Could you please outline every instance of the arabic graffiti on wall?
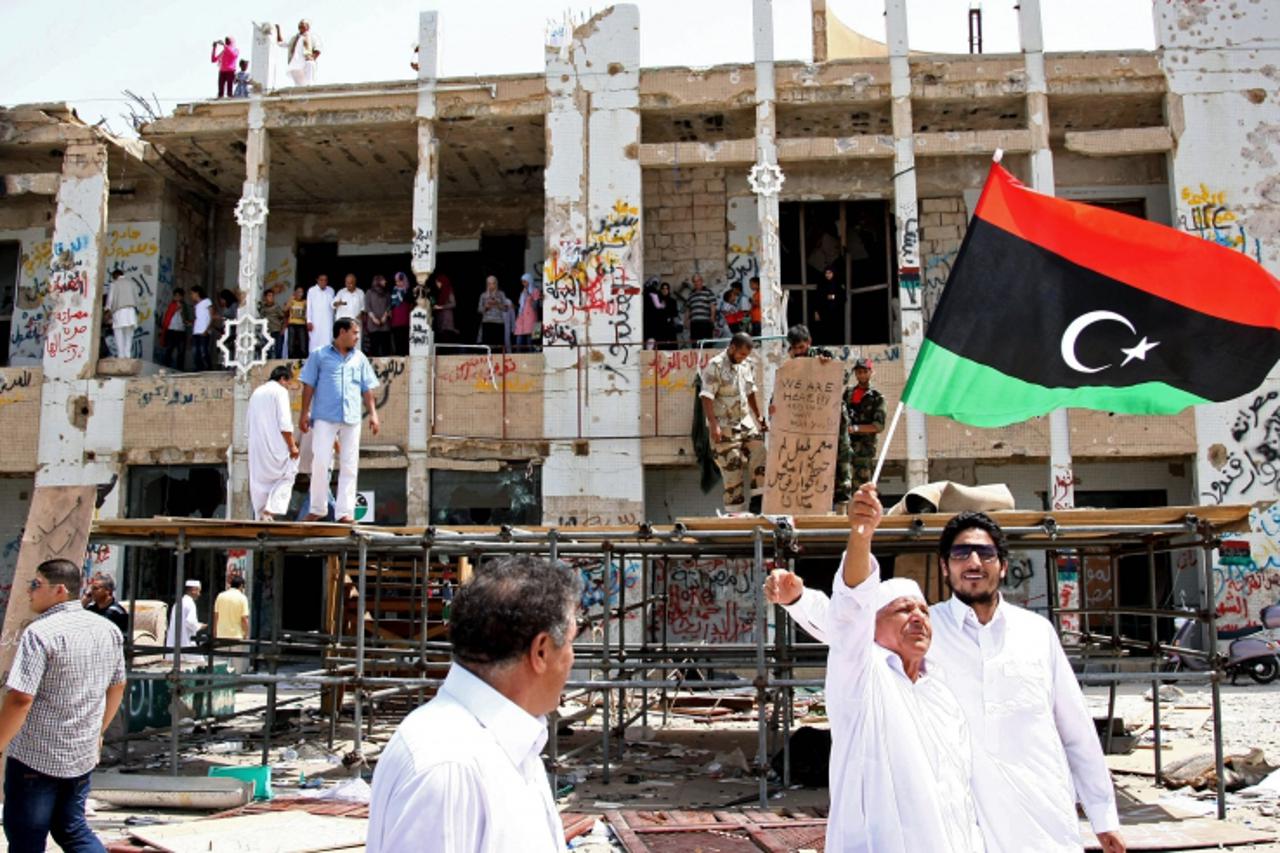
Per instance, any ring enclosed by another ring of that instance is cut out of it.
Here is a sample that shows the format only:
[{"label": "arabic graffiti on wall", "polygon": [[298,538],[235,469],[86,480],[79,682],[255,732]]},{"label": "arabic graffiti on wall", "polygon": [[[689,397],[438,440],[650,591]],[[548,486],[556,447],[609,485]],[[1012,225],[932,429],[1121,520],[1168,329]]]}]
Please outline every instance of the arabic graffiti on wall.
[{"label": "arabic graffiti on wall", "polygon": [[1228,640],[1258,632],[1263,628],[1263,611],[1280,605],[1280,503],[1273,503],[1262,508],[1253,508],[1250,513],[1250,533],[1241,537],[1223,540],[1216,554],[1213,570],[1215,602],[1219,639]]}]

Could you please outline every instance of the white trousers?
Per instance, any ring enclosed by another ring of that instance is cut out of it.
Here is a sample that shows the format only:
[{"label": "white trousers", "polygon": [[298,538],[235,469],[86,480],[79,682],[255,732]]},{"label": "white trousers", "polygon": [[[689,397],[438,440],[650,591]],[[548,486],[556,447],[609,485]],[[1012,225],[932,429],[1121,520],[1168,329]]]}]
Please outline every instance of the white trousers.
[{"label": "white trousers", "polygon": [[312,428],[312,452],[310,498],[310,513],[323,516],[327,510],[329,477],[335,439],[340,443],[339,468],[335,519],[354,517],[360,439],[362,423],[348,424],[313,419]]},{"label": "white trousers", "polygon": [[312,84],[315,79],[316,64],[315,60],[306,60],[299,66],[292,66],[288,69],[288,73],[296,86],[307,86]]},{"label": "white trousers", "polygon": [[264,510],[281,520],[287,513],[298,468],[298,460],[289,459],[282,474],[278,479],[262,481],[259,477],[255,477],[255,472],[250,467],[250,494],[256,520],[260,518]]},{"label": "white trousers", "polygon": [[136,326],[130,325],[125,326],[113,325],[113,334],[116,346],[117,358],[132,358],[132,344],[134,332]]}]

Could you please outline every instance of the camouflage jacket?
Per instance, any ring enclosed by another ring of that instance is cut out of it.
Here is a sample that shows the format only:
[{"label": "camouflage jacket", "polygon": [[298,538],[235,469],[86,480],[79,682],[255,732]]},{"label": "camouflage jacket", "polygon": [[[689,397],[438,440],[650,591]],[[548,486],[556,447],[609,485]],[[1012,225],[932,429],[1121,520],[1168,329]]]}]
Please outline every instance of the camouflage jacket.
[{"label": "camouflage jacket", "polygon": [[702,387],[700,397],[712,400],[713,412],[721,428],[726,432],[738,427],[755,432],[757,426],[747,400],[756,390],[753,365],[747,360],[734,365],[726,349],[710,360],[702,372]]},{"label": "camouflage jacket", "polygon": [[[886,404],[883,395],[873,387],[868,388],[859,401],[855,404],[856,386],[847,391],[845,399],[849,425],[854,426],[872,424],[878,425],[881,431],[884,430],[886,419]],[[874,456],[879,434],[855,433],[850,436],[853,455],[860,457]]]}]

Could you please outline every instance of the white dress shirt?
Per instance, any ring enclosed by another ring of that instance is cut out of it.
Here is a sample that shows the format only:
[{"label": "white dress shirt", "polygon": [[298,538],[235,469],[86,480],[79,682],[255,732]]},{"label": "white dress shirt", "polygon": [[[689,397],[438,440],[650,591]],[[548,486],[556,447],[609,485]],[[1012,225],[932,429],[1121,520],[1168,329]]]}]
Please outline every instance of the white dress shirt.
[{"label": "white dress shirt", "polygon": [[211,313],[212,305],[211,300],[206,297],[195,304],[192,334],[197,335],[208,334],[212,316]]},{"label": "white dress shirt", "polygon": [[359,319],[361,314],[365,311],[365,293],[357,287],[354,291],[344,288],[335,292],[332,302],[334,320],[345,318]]},{"label": "white dress shirt", "polygon": [[406,717],[380,757],[374,774],[366,848],[371,853],[412,850],[416,853],[505,853],[509,851],[557,853],[565,848],[563,826],[553,800],[548,780],[539,754],[548,737],[545,718],[532,716],[472,673],[455,662],[435,698]]},{"label": "white dress shirt", "polygon": [[[1114,789],[1090,713],[1055,631],[1047,619],[1001,600],[989,624],[980,626],[973,609],[953,597],[930,608],[933,639],[929,659],[938,663],[968,722],[973,744],[973,786],[980,824],[989,849],[996,851],[1079,851],[1082,847],[1074,803],[1081,802],[1095,833],[1119,830]],[[800,600],[786,608],[798,624],[816,638],[823,641],[830,621],[828,598],[820,592],[806,589]]]},{"label": "white dress shirt", "polygon": [[853,589],[846,586],[838,570],[830,610],[830,645],[826,681],[826,699],[831,723],[830,804],[825,848],[831,851],[877,853],[980,851],[984,849],[970,788],[971,767],[969,734],[955,698],[936,673],[931,655],[915,683],[905,674],[900,656],[874,643],[879,564],[867,579]]}]

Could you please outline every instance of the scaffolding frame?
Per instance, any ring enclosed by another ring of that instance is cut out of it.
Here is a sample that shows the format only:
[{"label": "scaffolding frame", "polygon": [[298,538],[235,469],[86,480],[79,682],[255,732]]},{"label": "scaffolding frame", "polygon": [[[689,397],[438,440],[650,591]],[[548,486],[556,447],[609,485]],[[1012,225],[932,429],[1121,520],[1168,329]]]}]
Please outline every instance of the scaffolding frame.
[{"label": "scaffolding frame", "polygon": [[[823,678],[795,678],[796,668],[825,668],[825,652],[819,644],[798,643],[783,609],[766,607],[762,583],[772,567],[793,567],[797,555],[839,557],[849,533],[839,517],[758,517],[683,519],[672,525],[599,528],[438,527],[394,528],[165,518],[95,521],[90,543],[174,552],[177,596],[171,606],[181,608],[187,556],[193,549],[250,549],[259,560],[277,554],[270,635],[236,642],[267,672],[184,674],[180,648],[136,645],[132,640],[138,588],[136,559],[128,582],[131,636],[126,643],[126,667],[130,681],[165,681],[170,691],[170,772],[177,776],[181,749],[180,705],[183,697],[244,685],[265,685],[266,705],[241,714],[263,713],[262,758],[268,763],[277,708],[312,696],[277,701],[281,682],[351,695],[353,748],[346,761],[357,774],[363,764],[363,745],[378,703],[412,692],[421,698],[444,681],[424,674],[447,661],[449,643],[427,639],[427,574],[435,556],[482,560],[508,554],[535,554],[552,560],[580,556],[600,558],[606,594],[601,613],[587,617],[602,624],[600,642],[575,642],[575,674],[566,685],[566,695],[601,695],[600,737],[561,754],[556,714],[550,715],[548,753],[554,791],[565,761],[598,746],[606,784],[616,755],[626,750],[626,728],[637,720],[647,726],[651,694],[657,692],[665,721],[671,692],[695,693],[747,687],[755,690],[757,749],[754,765],[761,808],[768,807],[771,733],[781,745],[784,787],[790,784],[789,740],[795,689],[824,686]],[[1158,641],[1157,619],[1177,616],[1200,620],[1216,638],[1212,553],[1224,532],[1247,530],[1249,506],[991,513],[1009,538],[1011,551],[1044,551],[1051,619],[1062,634],[1079,642],[1066,650],[1082,661],[1081,683],[1108,685],[1107,747],[1120,682],[1150,682],[1156,700],[1161,682],[1198,682],[1210,684],[1219,819],[1225,817],[1220,687],[1225,659],[1215,648],[1207,653]],[[747,560],[755,610],[750,643],[671,643],[667,635],[665,571],[671,561],[710,558]],[[334,633],[308,634],[306,643],[281,631],[284,554],[345,558],[353,551],[357,559],[355,637],[343,637],[341,613]],[[1146,554],[1151,594],[1150,608],[1090,606],[1085,584],[1079,609],[1058,606],[1058,554],[1080,549],[1107,553],[1116,590],[1120,557]],[[420,640],[370,639],[370,555],[420,555],[424,569]],[[1189,548],[1198,550],[1202,584],[1200,606],[1192,611],[1160,609],[1156,596],[1156,554]],[[934,554],[947,514],[886,517],[873,537],[876,554]],[[1118,655],[1141,650],[1152,656],[1149,670],[1089,672],[1103,649]],[[1167,653],[1205,658],[1204,672],[1164,672],[1160,664]],[[305,652],[324,652],[326,667],[295,674],[278,673],[282,660],[311,660]],[[1146,639],[1121,636],[1118,615],[1146,617],[1151,628]],[[686,670],[752,670],[755,679],[683,679]],[[641,559],[640,595],[628,602],[625,574],[627,558]],[[1153,701],[1154,761],[1156,782],[1162,780],[1159,701]],[[167,654],[168,668],[162,672],[137,669],[138,654]],[[641,642],[625,640],[626,613],[638,610],[642,617]],[[419,675],[370,675],[368,669],[390,660]],[[1110,634],[1090,632],[1090,616],[1111,616]],[[236,655],[211,645],[201,654],[208,660]],[[1078,615],[1083,631],[1063,630],[1062,617]],[[628,717],[627,692],[640,693],[640,709]],[[343,704],[330,706],[330,745]],[[659,637],[650,637],[657,608],[664,608]],[[130,740],[149,733],[129,734],[126,701],[125,761]],[[617,603],[608,593],[616,564]],[[658,585],[657,566],[664,566],[663,587]]]}]

